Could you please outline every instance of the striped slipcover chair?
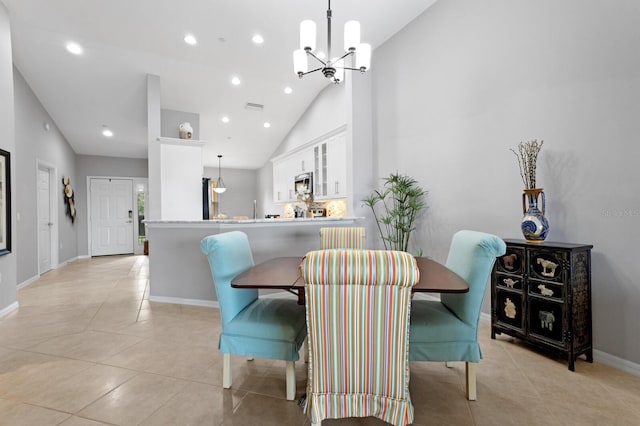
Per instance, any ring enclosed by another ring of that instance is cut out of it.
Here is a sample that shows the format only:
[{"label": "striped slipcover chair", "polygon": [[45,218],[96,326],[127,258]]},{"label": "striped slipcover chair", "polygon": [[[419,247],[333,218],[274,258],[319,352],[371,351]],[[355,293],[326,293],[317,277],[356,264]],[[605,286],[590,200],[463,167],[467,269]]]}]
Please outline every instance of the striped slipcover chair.
[{"label": "striped slipcover chair", "polygon": [[372,416],[394,425],[405,425],[413,422],[413,408],[409,392],[408,337],[412,286],[419,280],[419,271],[412,255],[401,251],[333,249],[308,252],[300,266],[305,285],[309,356],[307,394],[304,408],[314,426],[319,425],[323,419]]},{"label": "striped slipcover chair", "polygon": [[329,227],[320,229],[320,249],[365,249],[365,227]]}]

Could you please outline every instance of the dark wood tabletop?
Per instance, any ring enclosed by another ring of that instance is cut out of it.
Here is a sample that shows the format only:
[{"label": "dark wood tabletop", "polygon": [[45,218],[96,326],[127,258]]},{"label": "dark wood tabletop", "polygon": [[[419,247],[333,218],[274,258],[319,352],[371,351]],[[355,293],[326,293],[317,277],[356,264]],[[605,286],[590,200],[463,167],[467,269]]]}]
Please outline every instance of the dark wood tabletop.
[{"label": "dark wood tabletop", "polygon": [[[232,279],[231,286],[235,288],[276,289],[284,289],[298,294],[299,300],[303,301],[304,293],[304,283],[299,271],[299,266],[303,257],[281,257],[271,259],[256,265]],[[445,266],[431,259],[424,257],[416,257],[417,264],[420,271],[420,281],[413,286],[413,292],[458,293],[464,293],[470,291],[465,280]]]}]

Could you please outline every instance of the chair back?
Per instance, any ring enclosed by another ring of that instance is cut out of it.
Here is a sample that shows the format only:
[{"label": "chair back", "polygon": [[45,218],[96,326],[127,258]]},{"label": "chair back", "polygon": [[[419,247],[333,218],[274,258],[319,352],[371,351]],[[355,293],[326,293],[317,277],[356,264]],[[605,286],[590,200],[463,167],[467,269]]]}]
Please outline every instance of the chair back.
[{"label": "chair back", "polygon": [[308,252],[300,267],[305,286],[309,355],[307,394],[305,412],[310,413],[314,424],[326,418],[360,417],[373,416],[392,424],[405,425],[413,421],[413,410],[408,389],[409,379],[408,348],[411,288],[419,279],[419,272],[415,259],[410,254],[398,251],[335,249]]},{"label": "chair back", "polygon": [[469,287],[469,292],[461,294],[441,294],[441,302],[466,324],[477,325],[480,317],[482,304],[486,289],[496,257],[503,255],[506,251],[506,245],[503,240],[496,236],[480,232],[465,230],[461,230],[454,235],[446,263],[448,268],[465,279]]},{"label": "chair back", "polygon": [[201,250],[208,258],[222,319],[223,326],[228,323],[241,311],[248,305],[258,298],[258,290],[253,289],[236,289],[231,287],[231,280],[254,265],[253,259],[247,235],[240,230],[208,236],[201,240]]},{"label": "chair back", "polygon": [[326,228],[321,228],[320,233],[321,249],[365,249],[365,227],[328,227]]}]

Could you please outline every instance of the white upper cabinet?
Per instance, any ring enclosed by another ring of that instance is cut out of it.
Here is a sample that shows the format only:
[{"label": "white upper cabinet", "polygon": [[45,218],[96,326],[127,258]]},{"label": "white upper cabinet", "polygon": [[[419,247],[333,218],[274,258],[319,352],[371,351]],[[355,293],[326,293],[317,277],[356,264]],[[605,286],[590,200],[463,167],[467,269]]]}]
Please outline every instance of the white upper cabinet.
[{"label": "white upper cabinet", "polygon": [[348,196],[347,175],[347,154],[345,133],[341,133],[330,140],[327,146],[327,198],[344,198]]},{"label": "white upper cabinet", "polygon": [[294,178],[301,173],[313,172],[313,184],[314,198],[317,200],[337,198],[345,198],[349,196],[347,181],[347,154],[345,133],[341,132],[312,145],[292,153],[273,160],[273,196],[274,202],[288,202],[297,201],[297,196],[294,189]]}]

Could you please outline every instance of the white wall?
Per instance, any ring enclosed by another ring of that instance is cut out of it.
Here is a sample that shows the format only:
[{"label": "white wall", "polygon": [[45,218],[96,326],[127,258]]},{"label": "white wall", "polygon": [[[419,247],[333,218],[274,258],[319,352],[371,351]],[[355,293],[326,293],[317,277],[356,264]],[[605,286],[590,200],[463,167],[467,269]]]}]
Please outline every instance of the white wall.
[{"label": "white wall", "polygon": [[[73,225],[65,213],[66,206],[63,200],[63,186],[61,180],[64,175],[70,177],[76,205],[80,205],[83,198],[78,192],[79,179],[75,166],[75,154],[67,141],[31,89],[19,71],[14,67],[16,146],[16,178],[15,185],[17,201],[16,212],[20,214],[20,219],[17,223],[18,247],[18,285],[38,275],[37,195],[37,162],[43,161],[57,170],[58,179],[50,183],[59,196],[57,200],[57,211],[51,219],[58,227],[57,255],[59,264],[77,257],[78,231],[86,222],[86,216],[78,212],[76,221]],[[49,124],[49,131],[45,127],[45,123]]]},{"label": "white wall", "polygon": [[[8,13],[4,5],[0,2],[0,148],[11,153],[11,161],[14,162],[15,158],[14,119],[14,102],[11,40],[9,18]],[[15,203],[15,190],[11,198],[13,207],[9,219],[12,231],[12,252],[0,257],[0,314],[6,313],[16,306],[17,267],[16,258],[16,237],[15,226],[16,222]],[[12,163],[11,180],[15,183],[15,167]]]},{"label": "white wall", "polygon": [[[544,139],[537,179],[547,194],[547,212],[551,228],[548,240],[593,244],[592,270],[593,288],[593,325],[595,349],[635,363],[640,363],[640,341],[636,324],[640,309],[640,269],[635,248],[640,237],[640,198],[637,194],[640,122],[640,4],[633,0],[598,1],[594,0],[541,0],[533,2],[498,0],[487,2],[450,0],[438,2],[374,53],[374,136],[379,174],[397,171],[415,177],[428,191],[429,212],[415,235],[428,256],[444,261],[453,232],[465,228],[487,231],[503,237],[521,238],[520,228],[522,184],[514,155],[508,149],[525,140]],[[489,312],[487,296],[484,311]]]},{"label": "white wall", "polygon": [[83,256],[88,255],[88,245],[87,178],[88,176],[105,177],[121,177],[144,178],[148,178],[148,163],[146,159],[139,159],[96,156],[76,155],[76,173],[78,177],[75,187],[75,199],[77,211],[77,217],[81,219],[78,225],[78,255]]}]

